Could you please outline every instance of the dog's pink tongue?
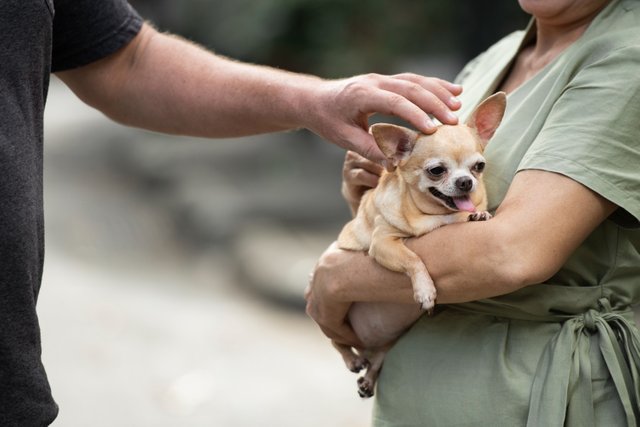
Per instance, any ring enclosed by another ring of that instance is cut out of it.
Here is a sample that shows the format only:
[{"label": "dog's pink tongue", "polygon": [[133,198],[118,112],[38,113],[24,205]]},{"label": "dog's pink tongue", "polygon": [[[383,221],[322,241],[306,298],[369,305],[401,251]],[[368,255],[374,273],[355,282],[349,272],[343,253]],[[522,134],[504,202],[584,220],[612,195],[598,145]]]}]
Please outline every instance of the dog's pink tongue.
[{"label": "dog's pink tongue", "polygon": [[476,207],[468,196],[464,196],[462,197],[453,197],[453,200],[457,208],[461,211],[475,212],[476,211]]}]

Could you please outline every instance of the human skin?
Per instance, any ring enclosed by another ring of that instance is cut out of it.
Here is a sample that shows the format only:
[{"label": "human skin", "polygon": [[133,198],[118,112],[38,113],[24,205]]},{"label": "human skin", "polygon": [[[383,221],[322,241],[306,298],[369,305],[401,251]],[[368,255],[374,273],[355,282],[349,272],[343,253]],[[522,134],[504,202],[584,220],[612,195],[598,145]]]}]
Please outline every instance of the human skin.
[{"label": "human skin", "polygon": [[[425,263],[436,285],[439,304],[466,302],[510,293],[526,286],[543,282],[559,270],[571,254],[589,234],[617,208],[614,204],[574,180],[559,174],[538,170],[526,170],[517,173],[502,203],[491,221],[453,224],[436,230],[421,237],[408,240],[407,244]],[[381,301],[414,303],[410,281],[406,276],[386,270],[365,254],[340,250],[333,244],[320,258],[306,294],[308,314],[316,321],[327,336],[343,344],[359,346],[360,342],[346,320],[350,304],[355,301]],[[607,1],[585,0],[576,8],[573,0],[521,0],[522,8],[534,15],[537,21],[536,43],[519,55],[513,68],[500,89],[510,92],[525,82],[578,38]],[[376,181],[376,168],[351,153],[345,164],[343,192],[352,210],[357,207],[358,198],[367,186]]]},{"label": "human skin", "polygon": [[436,128],[427,112],[445,124],[457,124],[457,118],[453,112],[461,106],[456,97],[463,91],[461,87],[443,80],[408,73],[391,76],[368,74],[340,80],[325,80],[314,76],[297,74],[266,67],[237,62],[212,53],[179,37],[160,33],[146,23],[139,34],[127,45],[112,55],[88,65],[56,74],[84,101],[119,123],[166,133],[205,137],[232,137],[301,128],[306,128],[341,147],[355,151],[372,160],[382,162],[384,158],[368,131],[368,117],[375,113],[399,116],[425,133],[433,133]]}]

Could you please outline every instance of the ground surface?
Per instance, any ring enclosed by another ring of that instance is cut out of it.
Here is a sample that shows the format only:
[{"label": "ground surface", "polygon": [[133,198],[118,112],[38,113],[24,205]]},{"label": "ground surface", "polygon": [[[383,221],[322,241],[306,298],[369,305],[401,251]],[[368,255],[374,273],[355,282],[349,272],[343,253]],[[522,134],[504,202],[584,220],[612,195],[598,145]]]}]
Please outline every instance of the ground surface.
[{"label": "ground surface", "polygon": [[[230,252],[249,254],[268,239],[286,242],[292,237],[276,228],[261,227],[255,234],[264,236],[253,245],[240,233],[232,246],[228,238],[220,244],[190,245],[176,226],[175,210],[158,208],[158,191],[151,197],[140,189],[139,182],[111,165],[109,139],[129,138],[122,128],[108,124],[102,117],[73,100],[69,93],[54,81],[49,99],[46,123],[46,194],[47,254],[44,283],[38,304],[43,336],[43,357],[56,399],[62,409],[56,427],[286,426],[365,426],[369,424],[371,403],[357,398],[354,375],[347,372],[337,354],[310,320],[293,304],[275,304],[237,278],[258,274],[249,270],[239,277],[237,261],[230,257]],[[312,241],[299,252],[300,263],[282,269],[297,287],[326,239],[308,238]],[[230,195],[228,205],[218,199],[214,220],[222,220],[235,192],[231,181],[226,193]],[[219,180],[216,194],[225,194],[224,184]],[[221,152],[230,151],[229,144],[220,147]],[[292,256],[281,250],[280,256]],[[268,265],[265,259],[256,261]]]}]

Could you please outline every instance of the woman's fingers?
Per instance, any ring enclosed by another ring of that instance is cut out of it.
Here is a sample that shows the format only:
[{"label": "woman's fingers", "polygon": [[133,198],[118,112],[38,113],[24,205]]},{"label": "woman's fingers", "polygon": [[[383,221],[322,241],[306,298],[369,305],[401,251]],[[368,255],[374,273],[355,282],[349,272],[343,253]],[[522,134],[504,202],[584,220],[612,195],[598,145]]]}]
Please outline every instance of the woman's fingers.
[{"label": "woman's fingers", "polygon": [[345,181],[347,181],[349,187],[361,187],[372,188],[376,187],[380,177],[376,174],[369,172],[364,169],[352,169],[347,171],[345,175]]},{"label": "woman's fingers", "polygon": [[359,185],[365,185],[371,187],[375,187],[377,184],[377,180],[382,173],[383,168],[379,163],[373,162],[362,156],[352,151],[348,151],[345,157],[345,161],[343,167],[343,179],[349,181],[349,183]]},{"label": "woman's fingers", "polygon": [[323,333],[329,338],[341,344],[352,346],[361,347],[361,342],[349,324],[347,318],[351,302],[342,300],[337,296],[342,285],[335,282],[332,274],[327,274],[331,268],[331,256],[340,251],[335,241],[320,259],[314,271],[311,275],[309,285],[305,293],[305,298],[307,302],[306,309],[307,314],[319,325]]}]

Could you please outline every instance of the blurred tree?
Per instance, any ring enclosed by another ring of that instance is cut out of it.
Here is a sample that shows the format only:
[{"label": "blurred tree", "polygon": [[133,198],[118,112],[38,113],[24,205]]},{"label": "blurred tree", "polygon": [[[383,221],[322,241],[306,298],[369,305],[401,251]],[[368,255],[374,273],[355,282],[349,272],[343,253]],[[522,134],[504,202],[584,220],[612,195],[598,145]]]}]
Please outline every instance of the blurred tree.
[{"label": "blurred tree", "polygon": [[396,72],[395,64],[401,60],[439,55],[453,56],[461,64],[472,58],[501,37],[514,30],[524,28],[528,18],[520,9],[516,0],[466,0],[448,1],[426,0],[369,0],[365,2],[352,0],[183,0],[179,2],[168,0],[131,0],[132,4],[146,17],[162,29],[178,33],[223,54],[246,61],[268,64],[295,71],[315,73],[327,77],[337,77],[371,71],[382,72]]}]

